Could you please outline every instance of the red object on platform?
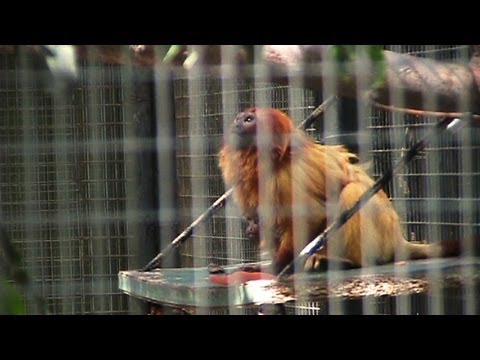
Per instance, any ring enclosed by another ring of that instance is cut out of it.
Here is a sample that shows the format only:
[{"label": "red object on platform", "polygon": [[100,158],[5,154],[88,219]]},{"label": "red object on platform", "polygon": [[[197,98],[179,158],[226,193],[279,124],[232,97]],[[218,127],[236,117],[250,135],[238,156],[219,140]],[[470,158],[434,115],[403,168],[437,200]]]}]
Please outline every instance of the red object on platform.
[{"label": "red object on platform", "polygon": [[226,285],[231,285],[244,283],[248,281],[255,280],[273,280],[277,277],[271,274],[262,272],[252,272],[238,271],[228,275],[220,275],[216,274],[210,275],[210,281],[217,284]]}]

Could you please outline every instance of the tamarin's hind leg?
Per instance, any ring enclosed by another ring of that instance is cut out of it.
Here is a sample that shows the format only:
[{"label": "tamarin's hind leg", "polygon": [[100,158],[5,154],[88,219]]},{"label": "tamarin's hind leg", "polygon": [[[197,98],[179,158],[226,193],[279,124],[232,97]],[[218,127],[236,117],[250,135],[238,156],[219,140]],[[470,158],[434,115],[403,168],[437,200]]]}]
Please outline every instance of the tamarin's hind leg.
[{"label": "tamarin's hind leg", "polygon": [[348,269],[357,268],[358,266],[348,259],[332,256],[327,256],[327,249],[325,248],[310,256],[306,261],[304,267],[305,271],[326,271],[330,268],[331,269]]},{"label": "tamarin's hind leg", "polygon": [[[348,259],[337,256],[331,256],[327,255],[327,249],[324,248],[319,251],[308,258],[304,266],[304,271],[324,271],[329,268],[342,269],[348,269],[357,267],[353,262]],[[289,262],[293,260],[293,240],[290,233],[286,233],[283,237],[277,252],[276,260],[274,263],[274,273],[279,273]]]},{"label": "tamarin's hind leg", "polygon": [[[395,222],[395,213],[392,214],[388,200],[384,193],[379,193],[369,200],[367,204],[353,216],[335,233],[327,241],[327,247],[310,257],[305,264],[305,269],[309,271],[320,271],[329,265],[334,268],[337,266],[342,269],[359,267],[383,259],[384,251],[389,252],[391,246],[385,238],[394,236],[392,221]],[[366,184],[358,182],[351,182],[339,194],[337,216],[352,207],[368,188]],[[332,218],[332,222],[337,219]]]}]

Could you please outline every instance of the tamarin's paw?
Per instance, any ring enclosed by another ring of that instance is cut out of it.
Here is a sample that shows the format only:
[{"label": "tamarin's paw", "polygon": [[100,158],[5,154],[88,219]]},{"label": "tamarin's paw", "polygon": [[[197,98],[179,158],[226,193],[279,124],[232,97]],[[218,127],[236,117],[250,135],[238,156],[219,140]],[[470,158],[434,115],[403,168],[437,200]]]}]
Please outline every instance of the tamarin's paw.
[{"label": "tamarin's paw", "polygon": [[328,263],[327,256],[319,254],[312,254],[306,261],[304,266],[304,270],[308,272],[321,271],[326,271],[328,267]]},{"label": "tamarin's paw", "polygon": [[221,274],[225,273],[225,268],[224,270],[223,266],[214,263],[210,263],[209,265],[208,263],[207,269],[210,274]]},{"label": "tamarin's paw", "polygon": [[310,256],[306,261],[304,266],[304,270],[310,272],[317,272],[326,271],[330,268],[331,269],[338,269],[342,270],[356,268],[358,267],[351,261],[347,259],[339,258],[335,258],[329,257],[326,255],[317,253]]},{"label": "tamarin's paw", "polygon": [[217,284],[229,286],[234,285],[238,285],[249,281],[258,280],[275,280],[276,278],[274,275],[262,272],[251,272],[237,271],[231,274],[213,274],[208,277],[210,281]]},{"label": "tamarin's paw", "polygon": [[258,220],[254,219],[247,219],[248,224],[247,222],[246,234],[249,239],[253,241],[258,241],[259,239],[259,229]]},{"label": "tamarin's paw", "polygon": [[238,271],[249,272],[262,272],[262,267],[260,263],[244,263],[239,266]]}]

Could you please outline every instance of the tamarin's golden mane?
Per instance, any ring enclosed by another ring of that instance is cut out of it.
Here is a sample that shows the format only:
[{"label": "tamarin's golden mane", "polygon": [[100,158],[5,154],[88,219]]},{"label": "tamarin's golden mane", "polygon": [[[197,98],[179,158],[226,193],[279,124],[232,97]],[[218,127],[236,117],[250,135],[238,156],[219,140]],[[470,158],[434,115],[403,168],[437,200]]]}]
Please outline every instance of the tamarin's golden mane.
[{"label": "tamarin's golden mane", "polygon": [[[272,255],[277,271],[289,262],[297,252],[324,229],[326,225],[343,211],[353,206],[360,196],[375,183],[359,165],[353,163],[359,159],[344,147],[317,144],[304,133],[296,129],[291,119],[284,113],[276,109],[260,108],[250,108],[237,115],[231,130],[219,153],[219,165],[226,185],[234,188],[233,197],[245,217],[252,218],[258,215],[260,188],[264,199],[269,199],[272,211],[271,218],[264,221],[263,227],[278,234]],[[381,190],[328,241],[328,258],[339,258],[354,266],[392,261],[396,255],[405,258],[418,258],[440,255],[441,251],[433,245],[414,245],[404,240],[398,216],[385,193]],[[320,260],[327,257],[327,247],[306,262],[306,269],[318,269]],[[294,217],[300,231],[294,239]],[[266,143],[258,139],[262,134],[271,140]],[[238,141],[248,137],[249,141]],[[240,142],[244,146],[235,146]],[[327,210],[334,213],[327,215]]]}]

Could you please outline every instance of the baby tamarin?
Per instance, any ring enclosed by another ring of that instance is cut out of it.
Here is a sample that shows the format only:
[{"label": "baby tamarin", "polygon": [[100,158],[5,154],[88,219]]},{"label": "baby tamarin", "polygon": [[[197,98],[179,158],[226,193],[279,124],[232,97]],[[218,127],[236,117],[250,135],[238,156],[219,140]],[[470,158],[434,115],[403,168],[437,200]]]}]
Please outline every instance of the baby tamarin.
[{"label": "baby tamarin", "polygon": [[[340,213],[354,205],[361,195],[375,183],[357,163],[357,156],[349,152],[342,146],[330,146],[317,144],[300,130],[295,129],[293,122],[284,112],[270,108],[250,108],[236,116],[219,154],[219,165],[226,185],[234,187],[233,198],[247,219],[259,218],[261,246],[269,251],[274,265],[274,272],[277,273],[297,255],[305,245],[324,230]],[[444,255],[442,247],[436,244],[414,244],[404,240],[399,218],[385,192],[380,191],[328,240],[327,246],[309,258],[305,264],[305,270],[319,270],[326,261],[338,261],[342,264],[353,267],[387,263],[395,260],[434,257]],[[255,226],[251,219],[249,226]]]}]

